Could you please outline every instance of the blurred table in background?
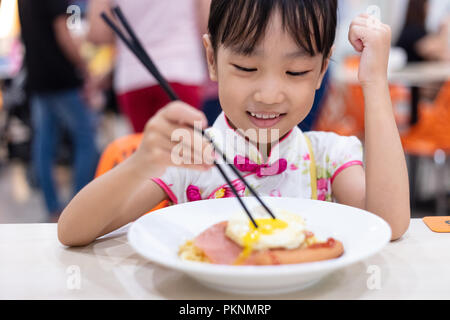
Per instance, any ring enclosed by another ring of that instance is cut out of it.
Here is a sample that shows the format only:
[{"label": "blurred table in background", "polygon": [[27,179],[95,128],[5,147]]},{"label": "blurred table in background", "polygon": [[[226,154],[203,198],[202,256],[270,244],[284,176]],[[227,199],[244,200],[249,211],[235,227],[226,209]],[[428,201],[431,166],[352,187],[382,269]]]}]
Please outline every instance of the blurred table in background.
[{"label": "blurred table in background", "polygon": [[[431,83],[444,82],[450,79],[450,62],[420,62],[416,63],[409,63],[403,68],[391,70],[388,73],[388,79],[390,84],[400,84],[411,88],[411,110],[410,123],[413,124],[417,122],[418,118],[419,92],[419,88]],[[345,63],[338,65],[333,73],[333,79],[338,82],[344,84],[359,84],[358,77],[358,70],[354,65],[351,69]]]},{"label": "blurred table in background", "polygon": [[[450,152],[449,148],[450,142],[450,121],[448,117],[450,113],[450,94],[449,90],[450,70],[450,62],[421,62],[407,64],[403,67],[392,69],[388,72],[388,77],[392,102],[396,119],[408,158],[408,168],[410,172],[410,185],[411,203],[413,208],[419,205],[430,211],[430,201],[418,202],[416,191],[417,187],[421,182],[417,181],[418,157],[425,157],[433,160],[436,174],[436,208],[435,212],[439,215],[446,215],[448,209],[446,184],[444,180],[446,160]],[[355,135],[363,139],[364,129],[364,100],[362,90],[358,80],[359,56],[353,56],[336,66],[332,75],[336,89],[335,97],[330,100],[329,112],[338,101],[342,101],[341,113],[330,119],[326,119],[320,130],[326,130],[327,126],[339,128],[335,123],[339,123],[343,119],[351,118],[351,121],[343,120],[350,124],[348,132],[344,129],[338,134]],[[439,92],[436,98],[427,102],[421,98],[421,89],[435,87]]]},{"label": "blurred table in background", "polygon": [[450,62],[422,62],[418,63],[413,63],[407,64],[404,68],[397,70],[388,72],[388,78],[390,82],[397,82],[402,83],[409,86],[420,86],[427,83],[434,82],[442,82],[446,81],[450,79]]},{"label": "blurred table in background", "polygon": [[417,123],[419,112],[420,93],[419,91],[421,87],[431,83],[444,82],[450,79],[450,62],[422,62],[420,63],[414,63],[408,64],[405,68],[395,71],[389,72],[389,81],[393,83],[402,83],[409,86],[411,89],[411,117],[410,121],[411,125]]}]

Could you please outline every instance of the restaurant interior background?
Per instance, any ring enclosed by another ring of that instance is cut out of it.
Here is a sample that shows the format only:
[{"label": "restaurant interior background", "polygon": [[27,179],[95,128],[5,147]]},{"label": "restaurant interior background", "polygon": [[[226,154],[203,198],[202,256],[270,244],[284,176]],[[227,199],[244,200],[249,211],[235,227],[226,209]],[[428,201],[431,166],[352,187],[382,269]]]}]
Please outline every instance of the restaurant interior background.
[{"label": "restaurant interior background", "polygon": [[[450,0],[430,0],[426,24],[429,40],[425,45],[431,53],[420,62],[410,62],[406,51],[397,45],[405,24],[408,0],[373,0],[369,1],[339,0],[339,25],[332,64],[328,73],[328,78],[316,100],[316,115],[309,126],[302,129],[332,131],[345,135],[355,135],[364,140],[364,114],[362,92],[356,81],[358,59],[347,39],[349,23],[357,14],[368,10],[376,14],[378,10],[383,22],[391,26],[393,34],[389,71],[390,86],[394,112],[407,157],[411,188],[412,217],[421,217],[429,215],[449,215],[450,173],[450,74]],[[30,121],[29,99],[24,89],[27,74],[22,64],[24,50],[21,42],[17,0],[0,0],[0,223],[23,223],[46,222],[48,218],[43,199],[31,167],[30,149],[33,133]],[[111,142],[132,133],[132,127],[118,109],[112,84],[97,90],[89,102],[98,115],[96,144],[102,153]],[[114,66],[114,47],[106,45],[97,46],[82,39],[88,27],[86,16],[90,4],[86,1],[71,1],[80,10],[81,23],[70,27],[72,34],[81,44],[82,55],[88,60],[90,71],[99,78],[112,73]],[[66,202],[71,198],[72,147],[70,141],[63,135],[55,163],[55,178]],[[208,118],[213,118],[218,111],[204,105]],[[69,15],[77,12],[68,10]]]}]

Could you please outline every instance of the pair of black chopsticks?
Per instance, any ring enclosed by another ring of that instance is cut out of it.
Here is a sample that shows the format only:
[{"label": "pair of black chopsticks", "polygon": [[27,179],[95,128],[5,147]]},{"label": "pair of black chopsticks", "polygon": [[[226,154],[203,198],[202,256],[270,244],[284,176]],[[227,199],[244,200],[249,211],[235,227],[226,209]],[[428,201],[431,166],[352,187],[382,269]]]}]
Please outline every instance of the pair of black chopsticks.
[{"label": "pair of black chopsticks", "polygon": [[[117,25],[103,12],[101,16],[108,25],[145,67],[156,79],[168,95],[172,101],[180,100],[179,98],[161,74],[141,44],[124,15],[119,6],[112,8],[112,11],[123,26],[125,30],[129,35],[129,38],[125,36]],[[194,131],[202,134],[211,144],[217,154],[223,158],[225,162],[245,185],[274,220],[275,216],[250,185],[246,181],[235,167],[229,163],[224,153],[216,146],[211,138],[206,134],[204,130],[200,130],[194,127]],[[214,160],[214,164],[218,169],[245,211],[255,227],[258,228],[258,226],[247,207],[239,195],[220,165]]]}]

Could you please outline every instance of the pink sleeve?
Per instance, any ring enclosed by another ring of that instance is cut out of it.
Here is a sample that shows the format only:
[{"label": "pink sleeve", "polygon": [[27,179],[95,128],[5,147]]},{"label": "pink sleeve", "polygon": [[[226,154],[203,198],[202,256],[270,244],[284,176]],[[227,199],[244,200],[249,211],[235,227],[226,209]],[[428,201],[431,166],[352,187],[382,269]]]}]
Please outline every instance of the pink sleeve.
[{"label": "pink sleeve", "polygon": [[187,188],[192,184],[197,184],[200,178],[200,171],[190,170],[186,168],[178,167],[168,167],[162,176],[150,179],[157,184],[165,191],[172,203],[177,204],[184,203],[189,201],[187,192]]},{"label": "pink sleeve", "polygon": [[349,167],[356,165],[364,166],[363,162],[359,160],[353,160],[355,161],[350,161],[342,165],[336,170],[331,178],[331,184],[332,184],[335,178],[340,172]]},{"label": "pink sleeve", "polygon": [[151,180],[158,184],[167,194],[169,198],[174,204],[178,204],[178,200],[176,196],[167,184],[162,180],[158,178],[152,178]]}]

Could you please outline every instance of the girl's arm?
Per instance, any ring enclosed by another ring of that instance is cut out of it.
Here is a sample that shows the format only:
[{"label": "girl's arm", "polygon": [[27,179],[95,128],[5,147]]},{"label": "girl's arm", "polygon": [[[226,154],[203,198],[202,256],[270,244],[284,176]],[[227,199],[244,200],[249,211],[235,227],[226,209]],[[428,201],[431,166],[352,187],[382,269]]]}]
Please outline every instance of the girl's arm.
[{"label": "girl's arm", "polygon": [[378,215],[388,222],[392,230],[392,240],[400,238],[406,231],[409,225],[410,219],[409,185],[406,161],[394,116],[390,96],[387,77],[387,69],[390,46],[391,34],[389,26],[377,22],[366,15],[360,15],[355,19],[350,27],[349,40],[358,52],[362,53],[358,77],[363,89],[365,104],[365,171],[360,167],[351,167],[344,170],[337,176],[333,183],[333,189],[334,195],[339,202],[363,208]]},{"label": "girl's arm", "polygon": [[[94,180],[79,192],[64,210],[58,222],[58,238],[62,244],[70,246],[79,246],[88,244],[98,237],[114,230],[136,219],[150,210],[166,198],[166,193],[150,178],[161,176],[167,167],[174,164],[172,150],[178,150],[181,142],[191,157],[191,161],[180,165],[194,169],[205,170],[211,168],[213,156],[203,151],[209,150],[207,140],[195,139],[193,126],[207,127],[207,120],[204,114],[196,109],[181,102],[173,102],[162,109],[147,123],[140,146],[134,154],[115,168]],[[172,133],[177,130],[183,130],[190,135],[192,141],[172,141]],[[193,159],[197,159],[197,155],[201,155],[204,163],[195,165]],[[201,141],[200,145],[194,144],[195,141]]]},{"label": "girl's arm", "polygon": [[68,246],[81,246],[89,244],[97,238],[122,226],[136,219],[153,208],[166,197],[164,191],[153,182],[148,176],[143,176],[139,168],[143,168],[138,156],[133,155],[113,169],[94,180],[78,193],[64,210],[58,222],[58,237],[61,243]]},{"label": "girl's arm", "polygon": [[107,25],[100,16],[101,13],[104,12],[113,20],[116,18],[110,13],[111,5],[111,0],[94,0],[89,2],[88,12],[88,16],[89,30],[86,37],[88,41],[98,45],[103,44],[110,44],[114,43],[115,37],[113,32]]}]

